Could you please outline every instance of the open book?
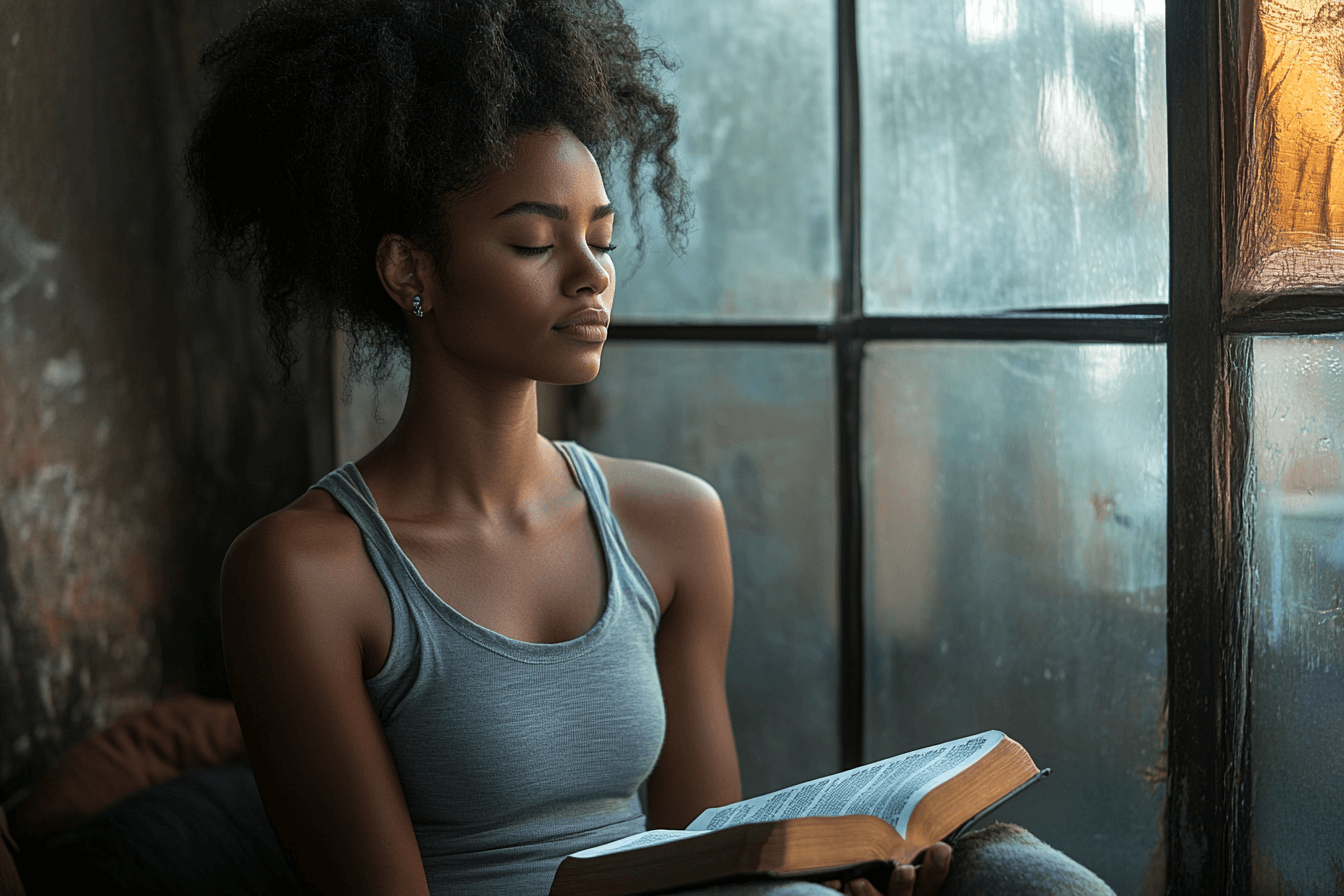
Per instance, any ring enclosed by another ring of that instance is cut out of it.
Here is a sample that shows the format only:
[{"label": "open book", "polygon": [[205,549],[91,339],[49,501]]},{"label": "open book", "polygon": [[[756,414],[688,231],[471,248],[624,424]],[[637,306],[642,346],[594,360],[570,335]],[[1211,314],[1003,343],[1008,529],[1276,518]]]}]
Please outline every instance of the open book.
[{"label": "open book", "polygon": [[712,883],[755,878],[793,878],[819,881],[867,876],[884,889],[895,862],[909,862],[938,840],[951,840],[999,804],[1050,771],[1039,769],[1022,746],[999,731],[990,731],[905,754],[730,805],[704,811],[685,831],[653,830],[573,854],[562,862],[551,886],[550,896],[632,896]]}]

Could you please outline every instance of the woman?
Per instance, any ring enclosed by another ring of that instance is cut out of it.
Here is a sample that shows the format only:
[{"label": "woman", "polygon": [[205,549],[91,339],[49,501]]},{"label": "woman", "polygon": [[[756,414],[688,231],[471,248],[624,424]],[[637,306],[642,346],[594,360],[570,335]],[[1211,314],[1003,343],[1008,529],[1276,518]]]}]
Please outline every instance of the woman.
[{"label": "woman", "polygon": [[[584,383],[597,374],[615,289],[613,210],[601,171],[619,156],[636,198],[646,169],[673,238],[684,232],[688,204],[671,156],[677,113],[655,88],[656,55],[642,50],[614,1],[274,0],[208,48],[203,59],[217,86],[189,148],[189,178],[207,236],[236,269],[255,268],[278,359],[292,365],[291,327],[304,318],[348,331],[357,363],[377,377],[408,354],[412,371],[406,408],[393,433],[367,456],[332,473],[294,503],[251,526],[231,547],[222,572],[223,627],[229,680],[260,789],[279,839],[302,875],[323,893],[544,893],[562,856],[649,827],[683,827],[705,808],[739,799],[741,788],[723,684],[732,602],[728,540],[720,501],[703,480],[656,464],[595,456],[572,444],[555,445],[537,433],[536,382]],[[948,850],[941,844],[918,877],[908,866],[893,876],[891,893],[933,892],[945,872]],[[647,819],[636,793],[647,782]],[[877,896],[865,882],[847,892]]]}]

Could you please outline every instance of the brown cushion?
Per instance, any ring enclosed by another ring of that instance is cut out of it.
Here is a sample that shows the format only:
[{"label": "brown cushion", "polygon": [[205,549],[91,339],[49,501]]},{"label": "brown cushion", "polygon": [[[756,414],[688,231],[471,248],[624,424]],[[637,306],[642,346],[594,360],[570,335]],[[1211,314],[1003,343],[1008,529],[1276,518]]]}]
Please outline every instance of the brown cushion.
[{"label": "brown cushion", "polygon": [[33,792],[16,808],[13,823],[15,833],[23,839],[67,829],[116,801],[140,789],[172,779],[190,769],[236,761],[246,754],[233,703],[189,694],[184,694],[157,701],[147,709],[130,712],[117,719],[111,726],[79,743],[41,777]]},{"label": "brown cushion", "polygon": [[26,896],[25,888],[19,876],[16,864],[18,848],[10,834],[7,823],[5,811],[0,807],[0,896]]}]

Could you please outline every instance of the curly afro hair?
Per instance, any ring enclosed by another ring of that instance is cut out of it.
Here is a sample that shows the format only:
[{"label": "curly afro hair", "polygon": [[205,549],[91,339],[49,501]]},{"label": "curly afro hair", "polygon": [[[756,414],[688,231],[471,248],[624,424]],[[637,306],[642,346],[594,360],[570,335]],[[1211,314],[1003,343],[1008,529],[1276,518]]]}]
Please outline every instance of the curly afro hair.
[{"label": "curly afro hair", "polygon": [[670,152],[677,137],[677,111],[658,88],[658,75],[672,64],[654,49],[642,48],[616,0],[271,0],[205,49],[201,62],[216,85],[186,151],[187,186],[198,204],[199,228],[235,277],[254,267],[273,352],[287,376],[298,356],[292,334],[303,320],[346,331],[351,340],[351,373],[377,382],[405,358],[410,343],[405,321],[380,284],[373,264],[377,245],[385,233],[403,233],[442,260],[447,248],[441,223],[446,196],[470,186],[489,164],[505,164],[514,136],[562,124],[590,148],[605,176],[613,159],[621,160],[633,203],[647,195],[646,173],[674,246],[684,240],[690,209],[689,193]]}]

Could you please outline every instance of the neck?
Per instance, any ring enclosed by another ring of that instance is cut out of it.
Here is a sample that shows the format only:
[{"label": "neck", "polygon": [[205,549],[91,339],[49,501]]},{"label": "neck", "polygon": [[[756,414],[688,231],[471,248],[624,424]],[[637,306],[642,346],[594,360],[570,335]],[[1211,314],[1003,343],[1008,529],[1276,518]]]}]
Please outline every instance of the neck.
[{"label": "neck", "polygon": [[358,465],[377,496],[385,516],[410,517],[468,516],[496,518],[511,515],[543,498],[554,479],[555,465],[564,463],[546,440],[538,434],[536,382],[477,369],[465,369],[422,354],[414,360],[405,409],[393,432]]}]

